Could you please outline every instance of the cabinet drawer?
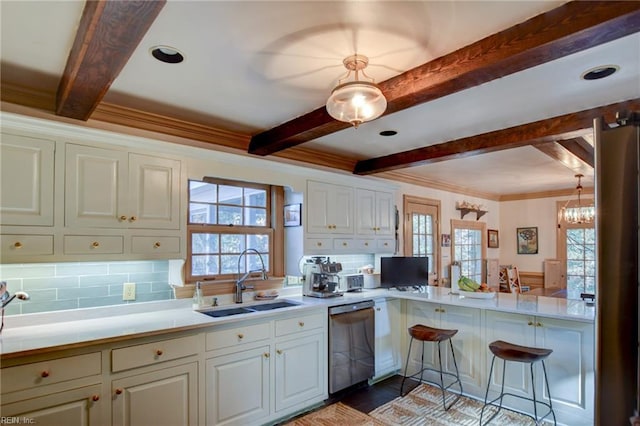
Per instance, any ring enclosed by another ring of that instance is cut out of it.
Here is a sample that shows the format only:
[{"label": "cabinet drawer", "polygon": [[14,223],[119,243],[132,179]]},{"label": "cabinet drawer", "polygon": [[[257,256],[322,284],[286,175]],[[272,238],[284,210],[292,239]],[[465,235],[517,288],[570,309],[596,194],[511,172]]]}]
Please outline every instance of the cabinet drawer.
[{"label": "cabinet drawer", "polygon": [[29,255],[49,255],[53,254],[53,243],[54,239],[53,235],[38,235],[16,234],[2,234],[0,238],[3,256],[19,257]]},{"label": "cabinet drawer", "polygon": [[323,327],[326,323],[327,319],[325,315],[321,313],[316,313],[318,314],[302,315],[286,319],[278,320],[275,323],[275,331],[276,337],[282,336],[294,333],[306,331]]},{"label": "cabinet drawer", "polygon": [[270,339],[270,327],[269,323],[262,323],[236,327],[228,329],[215,331],[207,334],[206,337],[206,349],[207,351],[240,345],[267,339]]},{"label": "cabinet drawer", "polygon": [[143,366],[155,364],[188,356],[194,355],[198,353],[198,336],[188,336],[186,337],[178,338],[116,349],[111,352],[112,362],[112,371],[115,372]]},{"label": "cabinet drawer", "polygon": [[138,236],[132,236],[131,249],[132,253],[151,254],[155,254],[180,253],[180,237],[160,237]]},{"label": "cabinet drawer", "polygon": [[356,248],[356,245],[353,239],[342,239],[338,238],[333,240],[333,249],[342,251]]},{"label": "cabinet drawer", "polygon": [[81,378],[101,374],[101,352],[56,359],[13,367],[5,368],[0,371],[2,393],[6,393],[38,387],[47,385]]},{"label": "cabinet drawer", "polygon": [[394,252],[395,250],[395,240],[393,239],[378,239],[377,242],[377,248],[378,252]]},{"label": "cabinet drawer", "polygon": [[123,236],[86,236],[78,235],[74,236],[66,235],[64,238],[64,254],[123,254]]},{"label": "cabinet drawer", "polygon": [[333,250],[333,243],[331,238],[306,238],[306,245],[309,250],[321,251],[324,250]]},{"label": "cabinet drawer", "polygon": [[356,241],[356,247],[359,251],[363,251],[365,253],[371,253],[376,250],[376,245],[377,243],[375,239],[359,239],[357,240]]}]

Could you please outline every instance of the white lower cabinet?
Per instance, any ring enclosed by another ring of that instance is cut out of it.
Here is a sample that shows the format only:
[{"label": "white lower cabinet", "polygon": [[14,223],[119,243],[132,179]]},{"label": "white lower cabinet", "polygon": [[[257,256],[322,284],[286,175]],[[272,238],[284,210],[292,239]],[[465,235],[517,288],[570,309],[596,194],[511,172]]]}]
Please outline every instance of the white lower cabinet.
[{"label": "white lower cabinet", "polygon": [[326,307],[311,313],[290,313],[275,317],[270,321],[255,322],[245,321],[218,327],[206,335],[205,398],[206,425],[259,425],[271,422],[322,401],[327,398],[327,318]]},{"label": "white lower cabinet", "polygon": [[[593,409],[594,391],[594,324],[522,315],[488,311],[486,315],[487,327],[487,374],[490,367],[492,355],[488,349],[488,344],[498,339],[521,345],[553,349],[552,353],[545,362],[549,383],[552,404],[559,423],[571,425],[592,425],[594,417]],[[507,363],[505,391],[528,397],[532,397],[532,385],[529,364],[511,362]],[[549,403],[549,398],[544,381],[541,364],[537,362],[534,366],[534,384],[537,398]],[[496,358],[493,375],[491,379],[490,396],[498,394],[502,377],[503,361]],[[528,412],[532,411],[532,403],[512,397],[508,402],[511,406]]]},{"label": "white lower cabinet", "polygon": [[237,425],[260,424],[260,419],[266,419],[269,415],[269,384],[270,362],[270,345],[249,348],[242,347],[236,352],[207,359],[205,368],[206,374],[206,425]]},{"label": "white lower cabinet", "polygon": [[375,372],[374,381],[388,375],[394,373],[400,369],[401,363],[400,346],[401,342],[400,309],[400,299],[376,299],[374,308],[375,322]]},{"label": "white lower cabinet", "polygon": [[[451,340],[464,392],[473,395],[477,395],[484,390],[484,359],[482,311],[479,309],[420,302],[407,301],[407,328],[417,324],[446,329],[457,329],[457,333]],[[420,370],[421,360],[422,342],[414,340],[410,357],[408,375]],[[425,366],[437,369],[439,368],[437,343],[431,342],[425,342]],[[454,362],[448,342],[441,342],[441,348],[442,362],[444,371],[455,373]],[[430,381],[439,382],[439,377],[435,374],[430,376],[425,374]],[[445,376],[445,385],[451,381],[450,377]],[[407,346],[410,339],[407,332]]]},{"label": "white lower cabinet", "polygon": [[113,380],[111,384],[112,392],[112,426],[161,425],[171,426],[176,425],[190,426],[198,424],[197,393],[197,381],[198,367],[197,362],[191,362],[186,364],[170,367]]}]

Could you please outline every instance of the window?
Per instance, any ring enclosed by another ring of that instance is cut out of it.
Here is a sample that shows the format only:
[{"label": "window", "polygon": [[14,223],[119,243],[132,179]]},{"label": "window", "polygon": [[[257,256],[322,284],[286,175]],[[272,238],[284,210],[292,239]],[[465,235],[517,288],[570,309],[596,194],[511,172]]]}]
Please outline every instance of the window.
[{"label": "window", "polygon": [[404,202],[405,222],[404,224],[405,240],[404,252],[407,256],[422,257],[428,257],[430,276],[437,280],[440,268],[439,241],[439,219],[440,202],[436,200],[425,199],[416,197],[404,196]]},{"label": "window", "polygon": [[[557,207],[559,222],[557,237],[557,258],[561,260],[563,264],[566,290],[568,299],[581,299],[581,293],[588,293],[595,294],[596,288],[595,266],[596,262],[595,231],[594,224],[570,224],[563,221],[560,212],[567,202],[558,202]],[[577,205],[577,201],[573,200],[567,204],[571,207]]]},{"label": "window", "polygon": [[[189,180],[188,236],[188,250],[187,281],[235,279],[238,273],[262,269],[262,261],[267,271],[271,271],[273,266],[274,240],[274,229],[271,211],[272,195],[270,186],[266,185],[209,178],[204,181]],[[239,265],[239,255],[248,249],[254,249],[259,255],[253,251],[246,253]]]},{"label": "window", "polygon": [[486,257],[486,224],[483,222],[474,222],[458,220],[452,220],[451,223],[452,234],[453,260],[459,262],[461,266],[461,274],[479,283],[483,282],[484,272],[484,260]]}]

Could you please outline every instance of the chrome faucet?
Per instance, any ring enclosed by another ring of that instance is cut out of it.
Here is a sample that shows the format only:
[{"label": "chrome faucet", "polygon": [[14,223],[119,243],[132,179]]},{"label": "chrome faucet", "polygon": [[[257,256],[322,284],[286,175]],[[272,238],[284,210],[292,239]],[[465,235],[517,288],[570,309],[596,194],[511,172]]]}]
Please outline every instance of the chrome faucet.
[{"label": "chrome faucet", "polygon": [[1,313],[0,332],[1,332],[4,326],[4,309],[14,298],[18,298],[20,300],[29,300],[29,295],[25,292],[21,291],[17,291],[14,295],[10,295],[9,291],[7,289],[7,283],[4,281],[0,281],[0,309]]},{"label": "chrome faucet", "polygon": [[[235,294],[235,303],[243,303],[242,292],[247,289],[253,289],[253,286],[245,286],[244,283],[247,278],[253,273],[257,272],[261,272],[261,276],[264,281],[268,279],[263,259],[259,252],[255,249],[251,248],[247,248],[238,256],[237,275]],[[258,257],[260,260],[262,268],[257,270],[251,270],[247,272],[240,278],[240,267],[242,258],[249,252],[252,252],[258,255]]]}]

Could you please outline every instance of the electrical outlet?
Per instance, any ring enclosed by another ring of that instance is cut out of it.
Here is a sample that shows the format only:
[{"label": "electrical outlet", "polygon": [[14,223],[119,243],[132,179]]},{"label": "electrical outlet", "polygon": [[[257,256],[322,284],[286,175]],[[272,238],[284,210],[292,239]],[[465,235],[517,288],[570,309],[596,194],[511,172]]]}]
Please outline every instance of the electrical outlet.
[{"label": "electrical outlet", "polygon": [[131,300],[135,300],[136,296],[136,284],[132,282],[128,282],[123,284],[123,299],[124,301]]}]

